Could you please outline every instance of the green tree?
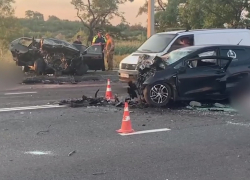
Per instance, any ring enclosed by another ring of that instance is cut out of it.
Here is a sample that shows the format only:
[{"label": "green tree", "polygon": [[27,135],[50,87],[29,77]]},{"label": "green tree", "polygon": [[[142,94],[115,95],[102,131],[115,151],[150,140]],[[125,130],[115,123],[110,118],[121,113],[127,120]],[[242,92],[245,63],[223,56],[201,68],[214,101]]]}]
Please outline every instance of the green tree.
[{"label": "green tree", "polygon": [[[179,18],[180,11],[179,13],[180,8],[179,7],[181,3],[186,3],[186,0],[158,0],[156,1],[155,2],[155,16],[156,30],[159,31],[164,31],[168,28],[176,28],[180,27],[179,19],[180,17]],[[147,13],[148,9],[148,1],[145,1],[144,5],[141,7],[139,9],[137,16],[144,14],[142,13]]]},{"label": "green tree", "polygon": [[243,17],[242,12],[245,10],[249,10],[250,4],[248,0],[187,0],[187,3],[181,8],[180,13],[180,18],[181,24],[185,26],[185,27],[196,28],[223,28],[225,23],[229,25],[228,26],[233,28],[242,27],[246,26],[246,22],[247,22]]},{"label": "green tree", "polygon": [[31,19],[35,20],[44,21],[44,15],[39,12],[28,10],[26,11],[25,12],[25,16],[27,19]]},{"label": "green tree", "polygon": [[88,28],[88,33],[87,46],[89,41],[90,42],[91,42],[94,35],[94,31],[104,27],[105,24],[111,24],[108,22],[116,16],[119,17],[124,21],[125,21],[124,17],[122,13],[118,11],[119,5],[124,3],[127,0],[89,0],[85,1],[81,0],[72,0],[71,3],[75,8],[77,12],[77,16],[80,20],[84,27]]},{"label": "green tree", "polygon": [[49,16],[47,21],[59,21],[61,20],[57,17],[53,15],[51,16]]},{"label": "green tree", "polygon": [[12,7],[13,2],[14,4],[14,0],[0,0],[0,40],[0,56],[2,56],[3,55],[5,50],[8,48],[9,42],[19,35],[19,30],[20,30],[18,25],[19,25],[16,18],[12,15],[14,15],[14,10]]}]

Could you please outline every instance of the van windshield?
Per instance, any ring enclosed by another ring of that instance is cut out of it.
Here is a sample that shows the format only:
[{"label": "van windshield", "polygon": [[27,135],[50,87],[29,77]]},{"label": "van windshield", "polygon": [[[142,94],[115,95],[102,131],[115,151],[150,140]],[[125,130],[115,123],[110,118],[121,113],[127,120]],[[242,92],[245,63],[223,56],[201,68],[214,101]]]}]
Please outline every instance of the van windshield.
[{"label": "van windshield", "polygon": [[155,34],[148,39],[138,48],[137,52],[150,53],[159,53],[166,49],[166,48],[173,39],[175,38],[176,34]]}]

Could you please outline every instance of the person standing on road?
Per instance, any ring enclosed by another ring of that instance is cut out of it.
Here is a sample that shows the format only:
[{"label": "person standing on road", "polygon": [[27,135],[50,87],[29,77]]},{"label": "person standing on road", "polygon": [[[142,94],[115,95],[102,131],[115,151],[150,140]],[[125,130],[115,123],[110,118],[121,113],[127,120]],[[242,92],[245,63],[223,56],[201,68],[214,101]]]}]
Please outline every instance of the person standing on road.
[{"label": "person standing on road", "polygon": [[72,43],[76,44],[82,44],[81,39],[81,35],[77,35],[77,39]]},{"label": "person standing on road", "polygon": [[102,71],[105,71],[105,67],[104,54],[104,48],[106,44],[106,40],[105,37],[102,36],[102,32],[100,31],[97,32],[99,33],[95,36],[94,37],[92,41],[92,45],[101,45],[102,55],[102,61],[103,59],[102,67]]},{"label": "person standing on road", "polygon": [[108,66],[108,70],[113,70],[113,58],[115,46],[113,38],[111,37],[109,33],[107,33],[106,36],[107,41],[105,51],[106,49],[106,54]]}]

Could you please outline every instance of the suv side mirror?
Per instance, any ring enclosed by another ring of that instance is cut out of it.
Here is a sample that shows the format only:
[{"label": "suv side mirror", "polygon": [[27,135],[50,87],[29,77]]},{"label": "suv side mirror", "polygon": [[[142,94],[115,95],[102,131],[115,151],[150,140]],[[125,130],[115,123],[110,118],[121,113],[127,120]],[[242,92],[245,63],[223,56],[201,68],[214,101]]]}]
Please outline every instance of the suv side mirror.
[{"label": "suv side mirror", "polygon": [[185,66],[181,66],[178,70],[179,73],[184,73],[186,71],[186,67]]}]

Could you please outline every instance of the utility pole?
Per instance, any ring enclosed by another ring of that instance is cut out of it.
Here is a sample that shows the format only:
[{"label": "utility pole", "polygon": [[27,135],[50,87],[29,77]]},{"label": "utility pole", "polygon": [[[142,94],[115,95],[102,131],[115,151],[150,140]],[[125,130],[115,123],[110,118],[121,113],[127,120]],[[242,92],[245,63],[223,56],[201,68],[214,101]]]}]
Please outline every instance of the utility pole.
[{"label": "utility pole", "polygon": [[147,38],[148,38],[154,34],[155,26],[154,11],[154,4],[155,0],[148,0],[148,15],[147,30]]}]

